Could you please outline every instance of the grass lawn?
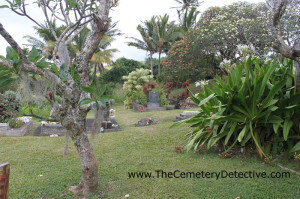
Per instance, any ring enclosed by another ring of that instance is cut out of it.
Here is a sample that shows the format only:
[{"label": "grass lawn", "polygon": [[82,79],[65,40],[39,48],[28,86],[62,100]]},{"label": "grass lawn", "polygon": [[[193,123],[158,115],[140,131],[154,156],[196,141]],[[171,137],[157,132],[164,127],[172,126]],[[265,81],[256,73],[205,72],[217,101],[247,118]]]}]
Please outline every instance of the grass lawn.
[{"label": "grass lawn", "polygon": [[[280,179],[265,178],[245,179],[227,178],[223,179],[191,178],[157,178],[155,170],[193,172],[203,171],[218,172],[222,170],[231,171],[251,171],[271,173],[284,171],[275,164],[263,164],[256,156],[251,158],[242,158],[234,157],[227,159],[220,159],[216,152],[203,152],[199,154],[189,153],[174,153],[174,146],[183,146],[187,127],[182,127],[175,129],[170,129],[171,122],[182,110],[143,113],[137,113],[130,110],[126,110],[121,106],[116,106],[116,118],[123,130],[119,132],[105,133],[97,136],[91,141],[96,154],[99,166],[99,190],[92,194],[87,198],[124,198],[128,193],[130,198],[237,198],[300,198],[300,177],[292,172],[290,178]],[[11,171],[9,193],[9,198],[31,199],[40,198],[80,198],[65,191],[71,186],[80,182],[81,172],[78,154],[70,140],[67,158],[63,160],[64,137],[57,138],[25,136],[18,138],[0,138],[0,163],[11,162]],[[156,126],[138,127],[132,126],[139,120],[146,117],[152,117],[159,122]],[[139,172],[151,172],[155,177],[146,179],[128,178],[128,172]],[[286,167],[296,166],[282,163]]]}]

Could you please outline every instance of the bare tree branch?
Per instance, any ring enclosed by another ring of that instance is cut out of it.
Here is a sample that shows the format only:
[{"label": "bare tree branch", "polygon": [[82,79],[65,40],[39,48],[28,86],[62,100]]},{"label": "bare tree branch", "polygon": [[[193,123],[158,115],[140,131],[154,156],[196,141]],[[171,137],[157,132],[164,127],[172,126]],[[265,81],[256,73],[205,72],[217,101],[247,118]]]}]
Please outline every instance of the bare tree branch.
[{"label": "bare tree branch", "polygon": [[46,4],[45,0],[40,0],[40,2],[42,9],[47,21],[49,27],[52,34],[57,41],[58,38],[55,31],[54,30],[51,22],[50,21],[47,13]]},{"label": "bare tree branch", "polygon": [[25,16],[26,17],[36,24],[38,26],[42,28],[41,24],[39,23],[27,14],[26,11],[25,6],[23,1],[23,11],[20,7],[19,10],[22,12],[19,12],[15,9],[11,7],[11,10],[17,14],[21,16]]},{"label": "bare tree branch", "polygon": [[36,114],[35,115],[31,109],[30,110],[30,114],[26,114],[23,116],[30,116],[40,119],[53,122],[59,122],[59,120],[46,118]]}]

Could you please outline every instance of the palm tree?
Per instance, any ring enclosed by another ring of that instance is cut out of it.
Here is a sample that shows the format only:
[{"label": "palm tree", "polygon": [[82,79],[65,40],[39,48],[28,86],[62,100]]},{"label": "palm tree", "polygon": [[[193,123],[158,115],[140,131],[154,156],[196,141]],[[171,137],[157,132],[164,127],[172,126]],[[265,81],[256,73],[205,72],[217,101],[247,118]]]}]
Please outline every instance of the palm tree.
[{"label": "palm tree", "polygon": [[[41,39],[41,40],[35,37],[28,35],[23,37],[27,39],[28,44],[24,44],[24,46],[28,47],[32,47],[35,46],[44,56],[50,60],[51,58],[52,60],[52,52],[53,52],[56,41],[56,40],[49,28],[47,23],[45,23],[44,28],[39,28],[41,27],[34,26],[34,28]],[[52,27],[58,37],[59,37],[64,30],[65,30],[65,26],[58,26],[56,25],[56,21],[54,20],[51,24]]]},{"label": "palm tree", "polygon": [[137,29],[141,35],[142,36],[142,40],[136,39],[138,38],[128,37],[130,38],[134,40],[134,41],[131,42],[127,42],[128,46],[133,46],[139,49],[149,52],[150,57],[151,75],[153,75],[153,53],[154,55],[157,51],[157,49],[153,39],[155,36],[155,30],[154,28],[156,23],[155,18],[154,16],[153,16],[150,21],[147,21],[143,22],[144,26],[138,25]]},{"label": "palm tree", "polygon": [[169,16],[170,15],[165,14],[162,18],[162,16],[157,17],[157,21],[155,25],[155,33],[156,33],[154,38],[155,44],[156,45],[159,56],[158,69],[158,76],[160,76],[160,65],[161,53],[163,53],[163,51],[167,51],[167,47],[170,46],[170,43],[182,37],[183,36],[182,31],[182,29],[175,25],[175,22],[173,21],[169,23],[168,24]]},{"label": "palm tree", "polygon": [[180,4],[182,5],[178,7],[172,7],[178,9],[181,11],[183,11],[191,7],[197,7],[203,2],[199,2],[198,0],[173,0]]},{"label": "palm tree", "polygon": [[[114,29],[115,25],[116,26],[117,22],[111,24],[109,29],[105,34],[99,44],[98,48],[93,55],[91,59],[91,68],[93,68],[92,73],[93,73],[92,78],[92,84],[95,83],[97,71],[97,68],[100,73],[100,74],[104,72],[104,63],[110,64],[114,62],[112,61],[113,55],[113,53],[119,51],[116,49],[108,49],[108,48],[115,39],[114,37],[122,34],[118,29]],[[73,42],[70,48],[70,53],[71,57],[76,58],[76,55],[80,53],[90,33],[90,29],[86,27],[75,37]]]},{"label": "palm tree", "polygon": [[191,29],[194,28],[197,22],[197,17],[200,12],[196,10],[196,8],[195,7],[191,7],[191,9],[186,9],[184,15],[178,10],[177,10],[180,23],[180,27],[186,32]]}]

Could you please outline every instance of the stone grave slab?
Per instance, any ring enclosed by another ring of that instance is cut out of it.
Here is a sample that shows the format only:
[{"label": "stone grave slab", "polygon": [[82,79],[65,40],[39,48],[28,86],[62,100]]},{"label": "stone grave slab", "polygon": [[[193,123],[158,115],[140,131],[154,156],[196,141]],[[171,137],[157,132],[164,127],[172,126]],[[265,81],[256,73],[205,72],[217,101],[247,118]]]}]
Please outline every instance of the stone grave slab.
[{"label": "stone grave slab", "polygon": [[[59,124],[47,124],[43,125],[39,125],[35,131],[34,132],[34,136],[48,136],[56,134],[56,135],[60,136],[64,136],[67,131],[67,129],[61,125]],[[111,118],[109,120],[111,124],[112,127],[110,128],[106,128],[103,126],[104,128],[102,133],[109,132],[120,131],[122,130],[120,126],[118,124],[115,119]],[[86,133],[91,134],[92,132],[92,130],[94,119],[87,119],[86,122]]]},{"label": "stone grave slab", "polygon": [[147,126],[151,126],[157,124],[153,118],[143,118],[139,120],[138,123],[135,124],[135,127]]},{"label": "stone grave slab", "polygon": [[176,116],[176,118],[172,121],[175,122],[176,122],[190,118],[198,114],[200,112],[198,111],[182,111],[184,112],[179,115],[181,116]]}]

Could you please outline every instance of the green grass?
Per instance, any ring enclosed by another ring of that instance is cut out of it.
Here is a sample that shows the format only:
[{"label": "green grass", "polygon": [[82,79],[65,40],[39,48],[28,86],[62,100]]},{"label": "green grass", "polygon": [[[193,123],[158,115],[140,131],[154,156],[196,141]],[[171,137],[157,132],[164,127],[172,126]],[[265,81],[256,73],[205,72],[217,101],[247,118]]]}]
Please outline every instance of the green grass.
[{"label": "green grass", "polygon": [[[238,158],[220,159],[215,151],[198,153],[174,153],[174,146],[183,146],[187,127],[182,127],[175,129],[170,129],[171,121],[183,110],[141,113],[126,110],[121,106],[116,106],[116,118],[124,131],[100,134],[91,141],[97,157],[99,168],[99,189],[87,198],[122,198],[127,194],[132,198],[238,198],[300,198],[300,178],[295,174],[291,173],[291,178],[287,179],[218,179],[176,179],[172,178],[128,179],[128,172],[143,171],[149,171],[155,174],[155,170],[173,171],[177,170],[184,171],[248,171],[265,172],[269,173],[273,171],[279,172],[284,171],[274,164],[265,165],[256,156],[251,158]],[[63,160],[64,137],[57,138],[25,136],[18,138],[0,138],[0,162],[11,162],[11,169],[9,198],[31,199],[36,198],[80,198],[65,191],[71,186],[76,184],[80,181],[81,171],[78,155],[70,140],[67,158]],[[134,123],[144,117],[153,117],[159,124],[145,127],[134,127]]]}]

